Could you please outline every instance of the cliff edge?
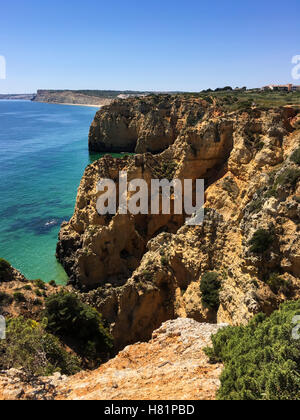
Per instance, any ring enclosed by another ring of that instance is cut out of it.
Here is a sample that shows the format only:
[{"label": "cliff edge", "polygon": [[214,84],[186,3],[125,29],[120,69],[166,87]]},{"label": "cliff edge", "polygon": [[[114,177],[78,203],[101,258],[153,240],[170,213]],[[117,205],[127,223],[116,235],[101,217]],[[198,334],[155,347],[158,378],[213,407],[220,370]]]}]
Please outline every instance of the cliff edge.
[{"label": "cliff edge", "polygon": [[151,341],[147,343],[137,343],[126,348],[113,359],[96,370],[91,372],[83,372],[68,378],[58,373],[51,377],[36,378],[27,382],[23,372],[15,369],[5,372],[0,372],[0,400],[7,400],[39,400],[130,400],[213,400],[220,385],[219,377],[222,371],[222,364],[210,364],[202,349],[211,344],[210,336],[224,326],[216,325],[200,324],[190,319],[178,319],[167,322],[154,332]]}]

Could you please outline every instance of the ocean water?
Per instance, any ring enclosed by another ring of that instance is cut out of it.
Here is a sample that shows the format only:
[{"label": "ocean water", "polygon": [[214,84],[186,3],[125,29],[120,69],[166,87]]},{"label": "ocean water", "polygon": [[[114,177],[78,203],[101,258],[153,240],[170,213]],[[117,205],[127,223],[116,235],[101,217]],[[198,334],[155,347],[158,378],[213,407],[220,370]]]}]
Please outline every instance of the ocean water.
[{"label": "ocean water", "polygon": [[65,272],[55,258],[56,243],[61,222],[70,218],[73,213],[77,190],[85,167],[98,156],[88,154],[88,131],[97,109],[88,107],[67,106],[21,101],[0,101],[0,183],[1,187],[0,204],[0,258],[6,259],[30,279],[40,278],[47,282],[53,279],[62,285],[67,279]]}]

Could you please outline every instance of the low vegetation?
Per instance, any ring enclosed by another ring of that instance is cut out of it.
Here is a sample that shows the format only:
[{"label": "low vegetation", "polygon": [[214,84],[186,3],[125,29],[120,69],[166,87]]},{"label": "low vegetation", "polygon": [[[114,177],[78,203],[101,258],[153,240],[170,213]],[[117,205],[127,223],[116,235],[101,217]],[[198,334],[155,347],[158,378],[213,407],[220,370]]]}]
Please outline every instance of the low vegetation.
[{"label": "low vegetation", "polygon": [[3,306],[5,306],[11,304],[13,300],[12,296],[9,294],[4,292],[0,292],[0,307]]},{"label": "low vegetation", "polygon": [[291,156],[291,160],[298,165],[300,165],[300,146],[299,148],[295,150]]},{"label": "low vegetation", "polygon": [[21,292],[15,292],[13,295],[13,297],[15,301],[15,302],[20,303],[21,303],[26,301],[26,299],[23,293]]},{"label": "low vegetation", "polygon": [[221,282],[219,278],[219,274],[216,272],[207,272],[202,276],[200,286],[200,290],[202,294],[202,303],[205,308],[216,311],[218,310],[220,303],[219,293],[221,286]]},{"label": "low vegetation", "polygon": [[46,306],[44,314],[48,321],[47,330],[73,346],[77,353],[81,356],[92,362],[96,365],[100,363],[106,358],[112,347],[112,339],[109,333],[104,326],[101,315],[96,310],[81,302],[75,294],[64,292],[63,291],[47,298],[45,304]]},{"label": "low vegetation", "polygon": [[55,280],[51,280],[49,283],[49,285],[53,287],[57,287],[56,281]]},{"label": "low vegetation", "polygon": [[281,173],[280,173],[276,179],[275,184],[277,186],[281,186],[294,187],[298,181],[300,177],[300,171],[299,169],[291,168],[287,168]]},{"label": "low vegetation", "polygon": [[37,280],[33,280],[33,284],[39,289],[44,290],[46,290],[46,286],[44,281],[40,279],[35,279]]},{"label": "low vegetation", "polygon": [[11,280],[12,274],[12,268],[9,262],[4,259],[0,258],[0,282],[3,281],[7,281]]},{"label": "low vegetation", "polygon": [[258,229],[254,234],[252,238],[249,242],[250,250],[251,253],[258,254],[263,254],[270,249],[271,246],[275,239],[275,237],[274,233],[264,229]]},{"label": "low vegetation", "polygon": [[76,374],[80,369],[80,360],[76,357],[66,352],[57,338],[45,331],[46,324],[37,322],[32,320],[26,320],[22,317],[8,320],[7,325],[6,340],[0,340],[0,369],[5,370],[12,368],[22,368],[29,376],[36,376],[40,375],[44,376],[53,374],[55,372],[60,372],[67,375]]},{"label": "low vegetation", "polygon": [[281,277],[280,275],[276,273],[272,273],[269,277],[266,282],[268,286],[269,286],[273,293],[277,294],[281,292],[285,294],[287,296],[289,295],[291,290],[291,286],[289,282]]},{"label": "low vegetation", "polygon": [[177,168],[177,163],[170,160],[164,160],[160,166],[160,167],[155,168],[155,175],[156,175],[158,179],[166,179],[170,181],[172,181],[174,178]]},{"label": "low vegetation", "polygon": [[257,315],[247,326],[229,327],[220,330],[212,339],[213,347],[204,349],[212,363],[222,362],[226,365],[221,377],[221,387],[218,393],[218,399],[223,400],[300,400],[300,339],[293,338],[292,331],[295,326],[296,316],[300,316],[300,301],[284,303],[278,311],[274,312],[269,318],[263,314]]}]

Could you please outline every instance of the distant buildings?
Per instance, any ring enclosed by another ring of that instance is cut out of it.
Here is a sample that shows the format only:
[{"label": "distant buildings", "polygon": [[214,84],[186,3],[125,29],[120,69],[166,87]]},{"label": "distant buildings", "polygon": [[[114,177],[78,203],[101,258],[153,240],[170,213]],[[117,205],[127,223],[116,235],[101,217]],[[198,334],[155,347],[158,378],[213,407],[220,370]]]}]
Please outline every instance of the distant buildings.
[{"label": "distant buildings", "polygon": [[263,87],[262,90],[265,91],[283,91],[287,92],[300,91],[300,86],[298,86],[291,84],[287,84],[285,85],[268,85]]}]

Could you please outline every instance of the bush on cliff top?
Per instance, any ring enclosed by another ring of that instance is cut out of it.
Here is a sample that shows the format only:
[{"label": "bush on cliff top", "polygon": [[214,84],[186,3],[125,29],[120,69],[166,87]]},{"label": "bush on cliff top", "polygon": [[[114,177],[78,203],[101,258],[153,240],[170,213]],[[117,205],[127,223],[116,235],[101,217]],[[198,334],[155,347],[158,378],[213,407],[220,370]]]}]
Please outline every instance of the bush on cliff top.
[{"label": "bush on cliff top", "polygon": [[1,258],[0,259],[0,272],[5,271],[11,268],[11,267],[10,263],[5,260]]},{"label": "bush on cliff top", "polygon": [[22,368],[26,374],[39,376],[40,375],[46,376],[58,372],[69,375],[77,373],[80,369],[80,362],[78,358],[66,352],[57,338],[52,335],[45,332],[45,322],[39,323],[32,320],[26,320],[22,317],[12,319],[7,322],[6,340],[0,340],[0,369]]},{"label": "bush on cliff top", "polygon": [[76,351],[83,357],[91,361],[96,365],[102,361],[108,354],[112,346],[112,339],[109,333],[104,327],[101,315],[94,309],[80,301],[76,294],[68,293],[62,291],[47,298],[45,304],[46,306],[44,315],[48,320],[48,328],[50,332],[62,338],[72,342],[76,348]]},{"label": "bush on cliff top", "polygon": [[226,365],[221,377],[221,387],[218,393],[218,399],[223,400],[300,400],[300,339],[293,338],[292,331],[297,332],[296,321],[295,317],[300,315],[300,301],[295,302],[288,302],[284,304],[268,318],[263,314],[257,315],[247,326],[231,327],[224,328],[212,337],[213,347],[205,349],[205,353],[210,357],[211,362],[222,362]]}]

